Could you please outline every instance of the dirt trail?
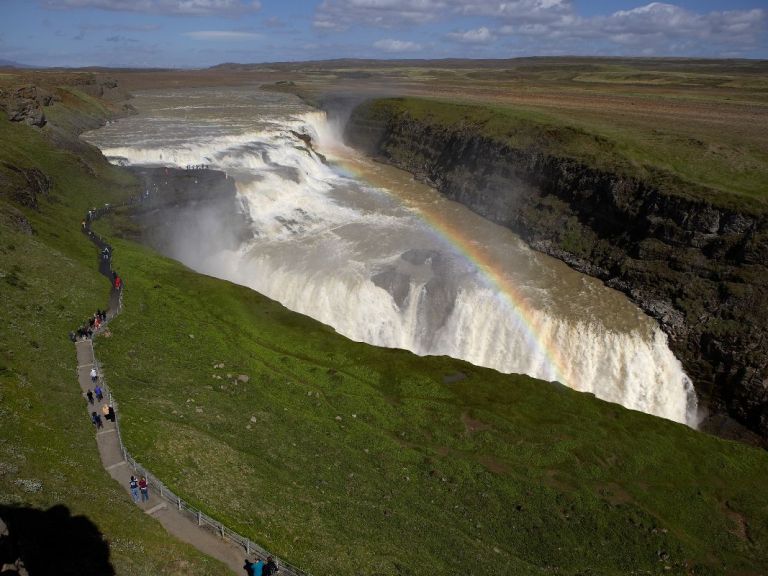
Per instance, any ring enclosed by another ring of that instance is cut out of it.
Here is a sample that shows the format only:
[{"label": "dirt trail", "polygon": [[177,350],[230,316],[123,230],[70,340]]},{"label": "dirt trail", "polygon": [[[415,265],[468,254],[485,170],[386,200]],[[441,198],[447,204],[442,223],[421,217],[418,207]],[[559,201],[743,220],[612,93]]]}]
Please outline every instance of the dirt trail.
[{"label": "dirt trail", "polygon": [[[97,370],[97,382],[103,388],[103,400],[99,402],[94,393],[93,404],[87,401],[87,411],[89,418],[93,411],[102,416],[103,427],[95,431],[96,442],[104,468],[130,495],[129,482],[131,475],[140,476],[126,460],[121,448],[117,422],[111,422],[103,417],[102,407],[110,400],[110,394],[94,352],[92,339],[85,338],[76,340],[78,381],[85,399],[88,390],[93,391],[96,385],[91,378],[91,369],[95,366]],[[168,533],[189,544],[206,554],[223,562],[235,573],[242,573],[246,551],[239,545],[224,539],[197,524],[194,520],[158,495],[155,487],[150,484],[149,501],[137,503],[146,513],[159,521]],[[90,222],[109,209],[88,214],[83,230],[99,250],[99,271],[112,282],[113,276],[111,261],[112,249],[105,241],[90,231]],[[121,308],[121,290],[114,288],[114,282],[109,301],[108,320],[117,315]],[[103,249],[108,246],[108,253],[104,256]]]}]

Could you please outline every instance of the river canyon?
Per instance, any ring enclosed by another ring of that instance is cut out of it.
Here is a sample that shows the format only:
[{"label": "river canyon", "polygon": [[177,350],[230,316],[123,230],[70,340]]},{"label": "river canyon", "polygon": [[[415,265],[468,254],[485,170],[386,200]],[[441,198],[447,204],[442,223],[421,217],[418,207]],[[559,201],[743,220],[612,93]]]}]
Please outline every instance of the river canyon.
[{"label": "river canyon", "polygon": [[137,94],[132,103],[140,113],[86,134],[85,139],[98,146],[112,162],[134,166],[165,166],[192,170],[217,169],[231,178],[243,224],[221,222],[220,213],[203,206],[182,221],[167,217],[165,240],[156,248],[196,270],[244,285],[331,326],[349,338],[380,346],[404,348],[421,355],[447,355],[506,372],[524,373],[540,379],[558,381],[570,387],[631,408],[696,427],[698,415],[692,383],[668,346],[666,333],[623,294],[545,254],[534,251],[507,228],[491,222],[395,167],[380,164],[343,144],[342,127],[293,96],[247,88],[154,90]]}]

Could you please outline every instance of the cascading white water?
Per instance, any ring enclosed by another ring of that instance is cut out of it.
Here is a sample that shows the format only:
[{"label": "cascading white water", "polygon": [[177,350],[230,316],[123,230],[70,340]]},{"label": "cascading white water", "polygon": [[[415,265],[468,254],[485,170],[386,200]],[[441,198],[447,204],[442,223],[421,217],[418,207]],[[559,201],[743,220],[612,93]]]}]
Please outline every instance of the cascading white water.
[{"label": "cascading white water", "polygon": [[[692,387],[659,328],[619,294],[545,256],[532,252],[508,231],[483,220],[395,170],[373,164],[342,146],[321,112],[311,111],[282,95],[253,93],[230,89],[222,107],[221,91],[195,91],[198,102],[191,117],[189,107],[169,104],[184,102],[190,92],[154,93],[137,99],[136,105],[144,113],[88,135],[110,157],[119,157],[133,164],[187,165],[204,163],[232,174],[251,222],[253,238],[234,252],[212,245],[203,250],[181,231],[170,255],[203,272],[241,283],[334,327],[349,338],[378,345],[405,348],[420,354],[445,354],[505,372],[517,372],[565,384],[628,407],[694,425],[696,405]],[[297,135],[311,135],[315,146],[332,159],[328,164]]]}]

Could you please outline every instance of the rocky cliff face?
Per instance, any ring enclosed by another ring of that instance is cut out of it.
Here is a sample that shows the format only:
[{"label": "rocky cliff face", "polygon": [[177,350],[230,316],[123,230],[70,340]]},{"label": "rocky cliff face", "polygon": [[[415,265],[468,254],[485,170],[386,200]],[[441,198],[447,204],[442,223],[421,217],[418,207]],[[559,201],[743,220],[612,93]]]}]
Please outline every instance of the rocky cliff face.
[{"label": "rocky cliff face", "polygon": [[39,86],[27,85],[4,91],[0,90],[0,109],[5,111],[10,121],[15,122],[25,122],[31,126],[42,127],[47,123],[43,108],[52,104],[56,101],[60,101],[60,97]]},{"label": "rocky cliff face", "polygon": [[373,113],[370,106],[362,105],[353,111],[344,136],[351,145],[406,170],[437,188],[442,194],[515,231],[534,248],[551,255],[627,294],[647,313],[657,319],[670,338],[670,346],[683,363],[708,411],[701,426],[720,435],[758,441],[745,427],[764,439],[768,438],[768,222],[765,213],[719,208],[703,200],[671,194],[643,181],[598,170],[575,160],[545,155],[533,149],[516,150],[471,130],[434,125],[399,114]]}]

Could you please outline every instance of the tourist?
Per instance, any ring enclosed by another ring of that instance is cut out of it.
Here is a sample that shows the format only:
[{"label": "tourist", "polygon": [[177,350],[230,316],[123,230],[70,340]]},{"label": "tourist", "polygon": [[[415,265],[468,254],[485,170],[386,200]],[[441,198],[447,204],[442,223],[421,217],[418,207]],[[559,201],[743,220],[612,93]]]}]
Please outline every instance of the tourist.
[{"label": "tourist", "polygon": [[102,407],[102,414],[105,420],[109,420],[109,408],[107,404],[103,404]]},{"label": "tourist", "polygon": [[271,556],[268,556],[267,561],[262,570],[262,576],[272,576],[278,572],[278,567],[274,560]]},{"label": "tourist", "polygon": [[107,417],[111,422],[116,423],[116,415],[114,409],[112,405],[108,405],[108,415]]},{"label": "tourist", "polygon": [[94,404],[94,397],[93,392],[89,389],[88,389],[86,394],[89,404]]},{"label": "tourist", "polygon": [[98,375],[97,371],[95,367],[92,367],[91,372],[90,370],[90,375],[92,383],[96,383],[98,376]]},{"label": "tourist", "polygon": [[97,401],[101,402],[103,399],[103,390],[98,383],[94,389],[94,391]]},{"label": "tourist", "polygon": [[132,475],[129,482],[129,486],[132,498],[135,503],[139,503],[139,484],[134,475]]},{"label": "tourist", "polygon": [[256,563],[252,564],[252,576],[263,576],[264,565],[263,561],[259,558],[258,558]]},{"label": "tourist", "polygon": [[93,411],[91,415],[92,421],[97,429],[99,429],[103,428],[103,423],[100,415],[95,411]]},{"label": "tourist", "polygon": [[148,483],[144,475],[139,481],[139,486],[141,494],[141,498],[142,502],[149,502]]}]

